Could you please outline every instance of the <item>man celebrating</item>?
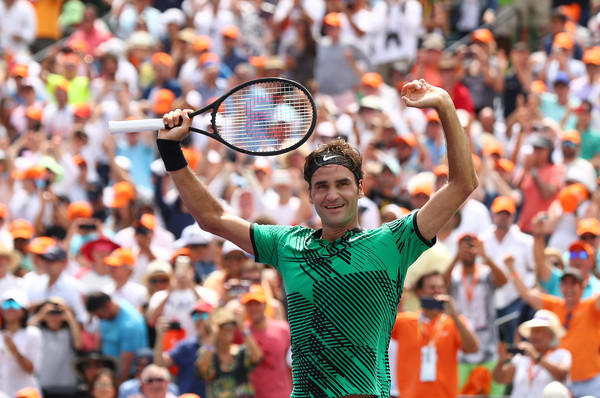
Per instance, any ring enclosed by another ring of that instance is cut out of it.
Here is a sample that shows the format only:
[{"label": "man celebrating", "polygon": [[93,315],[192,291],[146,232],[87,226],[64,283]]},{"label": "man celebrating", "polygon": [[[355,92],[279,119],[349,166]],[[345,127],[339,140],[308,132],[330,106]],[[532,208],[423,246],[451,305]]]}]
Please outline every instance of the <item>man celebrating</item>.
[{"label": "man celebrating", "polygon": [[[309,198],[321,220],[322,229],[316,231],[305,227],[271,226],[253,224],[227,213],[221,204],[197,178],[187,164],[180,147],[180,141],[188,135],[191,110],[175,110],[162,118],[169,129],[159,131],[157,143],[162,158],[185,204],[202,229],[231,241],[255,257],[256,261],[272,265],[280,272],[287,288],[292,346],[292,360],[294,389],[291,396],[378,397],[389,395],[390,383],[387,349],[407,269],[421,254],[435,243],[435,235],[478,185],[467,141],[448,93],[421,80],[408,83],[401,89],[405,105],[421,108],[433,108],[438,112],[446,134],[449,171],[449,181],[418,211],[373,230],[360,230],[358,220],[358,199],[364,195],[362,161],[360,154],[345,141],[338,139],[324,144],[306,157],[303,175],[309,186]],[[181,126],[174,126],[181,119]]]}]

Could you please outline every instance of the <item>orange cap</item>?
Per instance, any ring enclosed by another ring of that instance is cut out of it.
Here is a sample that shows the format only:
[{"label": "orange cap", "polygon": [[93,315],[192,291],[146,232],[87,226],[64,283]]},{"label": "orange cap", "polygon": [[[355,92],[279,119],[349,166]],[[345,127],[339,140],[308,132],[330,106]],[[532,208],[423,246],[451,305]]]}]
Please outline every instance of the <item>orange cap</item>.
[{"label": "orange cap", "polygon": [[505,196],[499,196],[494,199],[491,206],[492,213],[497,213],[505,211],[511,214],[516,214],[516,206],[514,201],[511,197]]},{"label": "orange cap", "polygon": [[435,110],[432,109],[428,111],[427,110],[426,115],[427,121],[430,122],[434,121],[435,122],[441,122],[441,121],[438,114]]},{"label": "orange cap", "polygon": [[539,80],[534,80],[536,81],[531,82],[530,86],[530,90],[534,93],[539,93],[537,94],[543,93],[547,91],[547,87],[545,83],[543,81]]},{"label": "orange cap", "polygon": [[157,115],[162,115],[167,113],[172,110],[173,103],[175,99],[175,94],[171,90],[167,89],[159,89],[154,95],[153,112]]},{"label": "orange cap", "polygon": [[436,166],[433,171],[436,176],[438,177],[443,176],[448,176],[449,174],[448,164],[440,164],[440,165]]},{"label": "orange cap", "polygon": [[32,224],[28,221],[24,219],[16,219],[11,222],[9,226],[9,231],[15,240],[17,238],[31,239],[34,233],[34,228]]},{"label": "orange cap", "polygon": [[479,237],[475,234],[470,232],[464,232],[466,233],[463,233],[458,237],[457,241],[460,242],[466,238],[469,238],[473,240],[477,240],[478,238]]},{"label": "orange cap", "polygon": [[92,217],[94,212],[91,204],[87,202],[82,200],[83,201],[76,201],[69,204],[67,208],[67,218],[71,221],[77,218],[88,218]]},{"label": "orange cap", "polygon": [[120,181],[122,182],[115,183],[113,187],[113,193],[114,197],[110,207],[115,208],[119,208],[129,204],[132,200],[136,198],[136,194],[135,187],[131,183],[124,181]]},{"label": "orange cap", "polygon": [[87,164],[87,163],[83,157],[81,155],[77,154],[73,156],[73,162],[78,166],[86,166]]},{"label": "orange cap", "polygon": [[326,14],[323,21],[327,25],[336,27],[340,27],[341,25],[341,18],[339,13],[335,12],[331,12],[327,14]]},{"label": "orange cap", "polygon": [[84,53],[88,53],[89,51],[89,47],[88,43],[85,39],[79,38],[78,39],[70,40],[68,44],[71,49],[77,52]]},{"label": "orange cap", "polygon": [[172,252],[171,261],[169,261],[173,264],[175,261],[177,257],[182,256],[188,256],[188,258],[191,254],[190,250],[186,247],[182,247],[182,248],[177,249]]},{"label": "orange cap", "polygon": [[46,169],[41,166],[34,166],[24,170],[14,170],[12,173],[12,177],[17,180],[32,179],[41,179],[45,177],[46,173]]},{"label": "orange cap", "polygon": [[32,387],[27,387],[25,388],[19,389],[16,393],[15,398],[41,398],[41,396],[40,392],[36,389]]},{"label": "orange cap", "polygon": [[44,254],[47,248],[55,245],[58,243],[53,238],[45,236],[41,236],[35,238],[28,244],[29,252],[36,254]]},{"label": "orange cap", "polygon": [[72,110],[73,108],[73,114],[78,117],[83,118],[85,119],[90,117],[91,115],[91,108],[89,104],[85,103],[81,103],[73,105]]},{"label": "orange cap", "polygon": [[383,83],[383,79],[381,75],[375,72],[369,72],[362,75],[361,82],[362,84],[368,86],[375,88],[379,88],[382,83]]},{"label": "orange cap", "polygon": [[478,29],[471,33],[471,40],[474,41],[478,41],[489,44],[490,43],[494,42],[494,37],[493,33],[489,30],[484,28],[480,29]]},{"label": "orange cap", "polygon": [[257,301],[261,303],[266,303],[267,299],[264,289],[260,284],[254,284],[249,286],[249,291],[241,296],[240,301],[242,304],[246,304],[252,300]]},{"label": "orange cap", "polygon": [[488,140],[483,146],[482,151],[482,155],[484,156],[488,156],[493,154],[502,157],[504,152],[504,149],[501,143],[497,140],[493,139],[494,140]]},{"label": "orange cap", "polygon": [[577,130],[571,129],[572,130],[568,130],[564,131],[562,137],[561,136],[562,141],[568,141],[578,145],[581,143],[581,139],[580,134]]},{"label": "orange cap", "polygon": [[201,66],[205,66],[211,63],[218,63],[220,62],[220,58],[218,54],[211,52],[206,52],[208,53],[203,53],[199,58],[199,63]]},{"label": "orange cap", "polygon": [[403,143],[411,147],[411,148],[415,146],[416,144],[416,139],[413,134],[409,133],[408,134],[398,135],[395,138],[395,142],[398,143]]},{"label": "orange cap", "polygon": [[158,52],[153,55],[151,60],[153,65],[157,65],[161,64],[167,66],[173,66],[174,64],[173,58],[167,53],[163,52]]},{"label": "orange cap", "polygon": [[419,194],[423,194],[430,197],[433,192],[433,187],[430,183],[424,182],[422,182],[417,184],[411,189],[410,195],[414,196]]},{"label": "orange cap", "polygon": [[212,46],[212,41],[210,37],[205,35],[196,36],[193,42],[193,47],[194,51],[203,51],[210,50]]},{"label": "orange cap", "polygon": [[6,219],[7,213],[7,207],[4,203],[0,203],[0,219]]},{"label": "orange cap", "polygon": [[261,69],[265,68],[267,61],[267,57],[265,56],[251,56],[249,59],[249,63],[257,69]]},{"label": "orange cap", "polygon": [[575,183],[567,186],[560,190],[558,194],[558,199],[565,213],[569,213],[574,212],[579,205],[580,204],[589,197],[589,193],[587,189],[583,184],[579,183]]},{"label": "orange cap", "polygon": [[496,163],[496,167],[501,169],[506,172],[511,173],[514,171],[515,167],[514,163],[510,160],[509,159],[501,158]]},{"label": "orange cap", "polygon": [[131,249],[123,248],[117,248],[108,256],[104,260],[105,264],[110,266],[117,267],[125,265],[131,266],[131,267],[135,266],[135,257]]},{"label": "orange cap", "polygon": [[10,72],[12,76],[24,77],[28,77],[28,66],[23,64],[15,64],[11,67]]},{"label": "orange cap", "polygon": [[560,32],[555,35],[553,43],[553,47],[563,48],[568,50],[573,48],[574,46],[574,41],[572,37],[569,33],[564,32]]},{"label": "orange cap", "polygon": [[142,215],[139,221],[139,224],[144,227],[150,230],[154,230],[154,229],[156,225],[156,219],[154,215],[146,213]]},{"label": "orange cap", "polygon": [[593,255],[593,249],[590,245],[583,241],[579,240],[572,243],[569,247],[569,252],[580,251],[586,251],[591,258]]},{"label": "orange cap", "polygon": [[79,55],[75,53],[68,53],[64,55],[64,60],[66,64],[70,63],[75,65],[79,63],[80,59],[81,59]]},{"label": "orange cap", "polygon": [[43,108],[33,105],[26,107],[25,113],[26,117],[27,117],[33,120],[40,121],[42,117],[42,109]]},{"label": "orange cap", "polygon": [[595,235],[600,235],[600,220],[596,218],[584,218],[577,223],[577,227],[576,231],[577,235],[581,237],[583,234],[589,233]]},{"label": "orange cap", "polygon": [[70,82],[66,78],[62,77],[56,82],[55,82],[53,90],[54,91],[57,89],[61,89],[65,91],[68,91],[70,86]]},{"label": "orange cap", "polygon": [[600,65],[600,47],[594,47],[587,50],[583,53],[582,61],[586,64]]},{"label": "orange cap", "polygon": [[182,148],[182,151],[187,161],[192,169],[195,170],[202,156],[201,152],[198,151],[190,147],[186,148]]},{"label": "orange cap", "polygon": [[236,25],[231,24],[224,26],[221,30],[221,34],[224,36],[228,38],[235,39],[239,36],[240,31]]}]

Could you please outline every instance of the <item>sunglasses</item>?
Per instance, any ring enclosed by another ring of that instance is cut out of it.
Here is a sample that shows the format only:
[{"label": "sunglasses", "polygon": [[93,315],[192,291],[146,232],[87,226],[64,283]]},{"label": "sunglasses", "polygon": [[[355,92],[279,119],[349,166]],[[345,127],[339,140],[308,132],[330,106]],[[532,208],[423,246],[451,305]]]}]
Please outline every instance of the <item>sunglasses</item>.
[{"label": "sunglasses", "polygon": [[208,313],[200,312],[197,312],[193,313],[191,317],[192,317],[193,321],[196,322],[200,320],[206,321],[209,317],[209,315]]},{"label": "sunglasses", "polygon": [[151,284],[162,284],[170,282],[168,278],[153,278],[149,280],[150,285]]},{"label": "sunglasses", "polygon": [[9,299],[5,301],[4,301],[1,308],[4,310],[10,310],[8,309],[18,310],[23,308],[13,299]]},{"label": "sunglasses", "polygon": [[166,379],[164,378],[160,378],[156,377],[158,378],[149,378],[145,380],[144,379],[144,383],[150,384],[155,382],[159,382],[161,383],[166,381]]},{"label": "sunglasses", "polygon": [[98,382],[98,381],[94,383],[94,387],[100,389],[106,389],[113,388],[113,384],[110,382]]},{"label": "sunglasses", "polygon": [[585,260],[589,258],[589,256],[587,252],[583,251],[574,251],[570,252],[570,259],[574,260],[576,259]]}]

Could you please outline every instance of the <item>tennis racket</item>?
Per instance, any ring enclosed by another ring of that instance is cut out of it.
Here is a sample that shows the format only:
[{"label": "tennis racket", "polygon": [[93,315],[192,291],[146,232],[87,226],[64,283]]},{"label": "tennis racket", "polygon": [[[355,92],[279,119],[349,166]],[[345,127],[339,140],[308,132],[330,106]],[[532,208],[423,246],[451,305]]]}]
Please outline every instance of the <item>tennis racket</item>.
[{"label": "tennis racket", "polygon": [[[288,79],[271,77],[255,79],[237,86],[221,97],[205,107],[189,114],[191,118],[211,110],[211,121],[212,133],[190,126],[190,131],[202,134],[217,140],[236,151],[252,155],[275,155],[288,152],[301,146],[311,135],[316,123],[316,107],[313,99],[307,89],[298,83]],[[126,133],[162,129],[166,128],[162,118],[142,120],[109,121],[109,133]]]}]

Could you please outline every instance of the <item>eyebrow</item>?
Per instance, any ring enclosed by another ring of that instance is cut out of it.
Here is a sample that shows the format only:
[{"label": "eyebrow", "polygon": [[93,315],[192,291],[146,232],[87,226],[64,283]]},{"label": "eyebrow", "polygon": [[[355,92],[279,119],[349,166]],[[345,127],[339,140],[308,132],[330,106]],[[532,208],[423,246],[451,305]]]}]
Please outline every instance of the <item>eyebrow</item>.
[{"label": "eyebrow", "polygon": [[[351,178],[347,177],[345,177],[334,181],[334,183],[338,184],[336,183],[348,182],[352,181]],[[324,180],[320,180],[322,181],[316,181],[313,185],[317,186],[320,185],[324,185],[328,183],[328,181]]]}]

